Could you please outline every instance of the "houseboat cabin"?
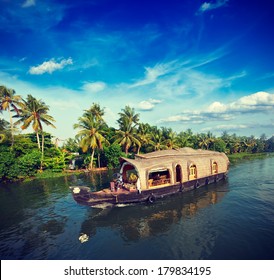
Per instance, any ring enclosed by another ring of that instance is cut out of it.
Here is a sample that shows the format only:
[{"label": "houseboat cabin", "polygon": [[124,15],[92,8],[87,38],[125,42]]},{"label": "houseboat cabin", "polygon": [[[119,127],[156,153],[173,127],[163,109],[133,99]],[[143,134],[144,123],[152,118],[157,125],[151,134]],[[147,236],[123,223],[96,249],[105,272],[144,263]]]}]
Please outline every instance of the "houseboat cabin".
[{"label": "houseboat cabin", "polygon": [[108,204],[113,205],[117,204],[132,203],[147,201],[151,203],[157,199],[169,195],[194,189],[220,180],[225,178],[227,174],[229,166],[229,160],[225,154],[213,151],[203,150],[195,150],[191,148],[183,148],[179,149],[157,151],[145,154],[135,155],[135,159],[121,158],[121,166],[120,171],[110,183],[110,188],[96,192],[92,192],[86,187],[72,187],[72,192],[75,200],[82,204],[93,206],[98,206]]}]

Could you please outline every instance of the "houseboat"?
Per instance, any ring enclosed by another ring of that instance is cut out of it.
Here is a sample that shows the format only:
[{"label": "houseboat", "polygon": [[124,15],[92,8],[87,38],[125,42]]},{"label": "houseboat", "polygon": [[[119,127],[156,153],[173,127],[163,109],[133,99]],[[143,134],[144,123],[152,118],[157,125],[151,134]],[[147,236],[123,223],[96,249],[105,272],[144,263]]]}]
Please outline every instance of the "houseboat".
[{"label": "houseboat", "polygon": [[116,174],[109,188],[100,191],[92,192],[89,187],[79,186],[74,186],[70,187],[74,200],[80,204],[95,207],[103,207],[134,203],[144,202],[153,203],[157,200],[169,195],[188,191],[225,179],[227,175],[229,167],[229,160],[225,154],[213,151],[203,150],[196,150],[186,147],[185,148],[168,150],[157,151],[145,154],[136,154],[134,159],[120,158],[121,165],[119,173]]}]

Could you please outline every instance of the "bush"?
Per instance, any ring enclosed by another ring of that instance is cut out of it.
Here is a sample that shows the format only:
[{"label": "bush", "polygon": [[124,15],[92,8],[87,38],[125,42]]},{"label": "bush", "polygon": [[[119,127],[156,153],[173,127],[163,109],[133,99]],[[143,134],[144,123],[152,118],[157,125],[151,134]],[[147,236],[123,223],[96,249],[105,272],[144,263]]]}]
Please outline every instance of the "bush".
[{"label": "bush", "polygon": [[54,172],[59,172],[64,170],[69,161],[71,157],[66,152],[62,152],[61,150],[53,148],[49,149],[52,150],[52,154],[50,157],[50,154],[47,155],[48,157],[44,159],[43,164],[46,169],[50,169]]},{"label": "bush", "polygon": [[216,141],[214,143],[214,150],[220,152],[225,152],[226,148],[226,143],[221,139],[216,139]]},{"label": "bush", "polygon": [[25,177],[29,176],[33,176],[38,172],[36,171],[40,168],[41,160],[41,153],[38,151],[35,150],[30,153],[25,155],[20,158],[19,159],[19,164],[20,168],[19,175]]},{"label": "bush", "polygon": [[106,166],[111,169],[111,168],[115,168],[119,167],[120,163],[119,159],[123,154],[121,148],[118,144],[113,144],[108,147],[104,147],[104,150],[102,154],[102,160],[105,166]]},{"label": "bush", "polygon": [[0,147],[0,155],[1,153],[0,160],[0,182],[3,181],[15,179],[18,177],[19,173],[18,167],[17,165],[16,156],[14,152],[9,149],[9,147],[2,145]]},{"label": "bush", "polygon": [[12,149],[16,155],[18,157],[22,155],[28,154],[32,152],[33,150],[37,150],[38,152],[37,144],[32,142],[30,138],[29,138],[24,135],[16,135],[15,138],[15,142],[12,148]]}]

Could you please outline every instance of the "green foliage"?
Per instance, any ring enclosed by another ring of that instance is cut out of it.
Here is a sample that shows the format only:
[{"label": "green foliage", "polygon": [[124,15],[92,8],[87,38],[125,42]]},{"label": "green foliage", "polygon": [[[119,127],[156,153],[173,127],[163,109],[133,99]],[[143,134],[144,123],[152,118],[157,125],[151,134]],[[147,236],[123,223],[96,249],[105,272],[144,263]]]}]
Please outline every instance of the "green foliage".
[{"label": "green foliage", "polygon": [[266,151],[269,152],[274,152],[274,136],[273,136],[267,140],[266,143]]},{"label": "green foliage", "polygon": [[41,152],[37,150],[34,150],[30,153],[26,154],[23,156],[19,158],[18,163],[20,168],[19,172],[19,176],[26,177],[30,177],[35,175],[40,166],[41,162]]},{"label": "green foliage", "polygon": [[30,153],[34,150],[38,150],[37,148],[37,144],[33,142],[31,138],[27,135],[16,135],[15,137],[15,141],[13,146],[13,150],[15,153],[17,157]]},{"label": "green foliage", "polygon": [[109,168],[114,168],[119,167],[120,162],[119,160],[120,158],[123,154],[121,148],[121,146],[117,144],[113,144],[108,147],[104,147],[104,150],[102,154],[102,161],[106,167],[107,166]]},{"label": "green foliage", "polygon": [[6,138],[5,134],[1,134],[0,132],[0,144],[4,142],[6,139]]},{"label": "green foliage", "polygon": [[72,138],[71,138],[67,139],[67,140],[62,147],[62,149],[64,149],[70,152],[79,152],[80,146],[79,148],[79,144],[77,140]]},{"label": "green foliage", "polygon": [[35,175],[40,165],[41,157],[41,153],[35,149],[29,153],[23,154],[19,157],[18,157],[15,151],[6,146],[1,145],[0,148],[1,157],[0,158],[0,177],[1,177],[0,181],[14,180],[23,178],[33,176]]},{"label": "green foliage", "polygon": [[218,138],[219,139],[216,139],[214,143],[213,150],[220,152],[225,152],[226,150],[226,144],[223,140]]},{"label": "green foliage", "polygon": [[54,172],[58,172],[63,171],[66,167],[68,163],[71,158],[71,156],[66,153],[58,149],[53,148],[51,149],[52,153],[51,156],[46,157],[43,162],[45,169],[50,169]]},{"label": "green foliage", "polygon": [[9,147],[8,147],[4,145],[0,145],[0,155],[1,153],[0,160],[0,182],[2,181],[15,179],[17,177],[18,173],[17,167],[15,168],[16,157],[15,153],[10,150]]}]

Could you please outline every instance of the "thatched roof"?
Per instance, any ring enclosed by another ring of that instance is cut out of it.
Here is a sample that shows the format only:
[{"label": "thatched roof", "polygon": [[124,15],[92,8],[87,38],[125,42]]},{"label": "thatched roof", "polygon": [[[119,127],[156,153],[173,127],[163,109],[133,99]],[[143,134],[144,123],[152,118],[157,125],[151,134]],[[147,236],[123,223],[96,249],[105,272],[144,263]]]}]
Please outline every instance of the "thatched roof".
[{"label": "thatched roof", "polygon": [[179,157],[186,156],[198,156],[207,155],[205,156],[220,154],[220,153],[215,151],[205,150],[200,149],[196,150],[189,147],[185,147],[183,148],[177,149],[163,150],[152,152],[151,153],[135,155],[135,159],[152,159],[164,157],[174,157],[181,156]]},{"label": "thatched roof", "polygon": [[228,162],[228,158],[224,153],[216,152],[217,151],[201,150],[202,149],[195,150],[186,146],[185,148],[166,150],[157,151],[145,154],[135,155],[135,159],[122,158],[123,161],[132,164],[135,168],[139,169],[144,169],[150,167],[162,165],[165,166],[175,161],[182,161],[180,160],[193,161],[200,160],[203,158],[207,158],[211,159],[222,158],[223,162]]}]

